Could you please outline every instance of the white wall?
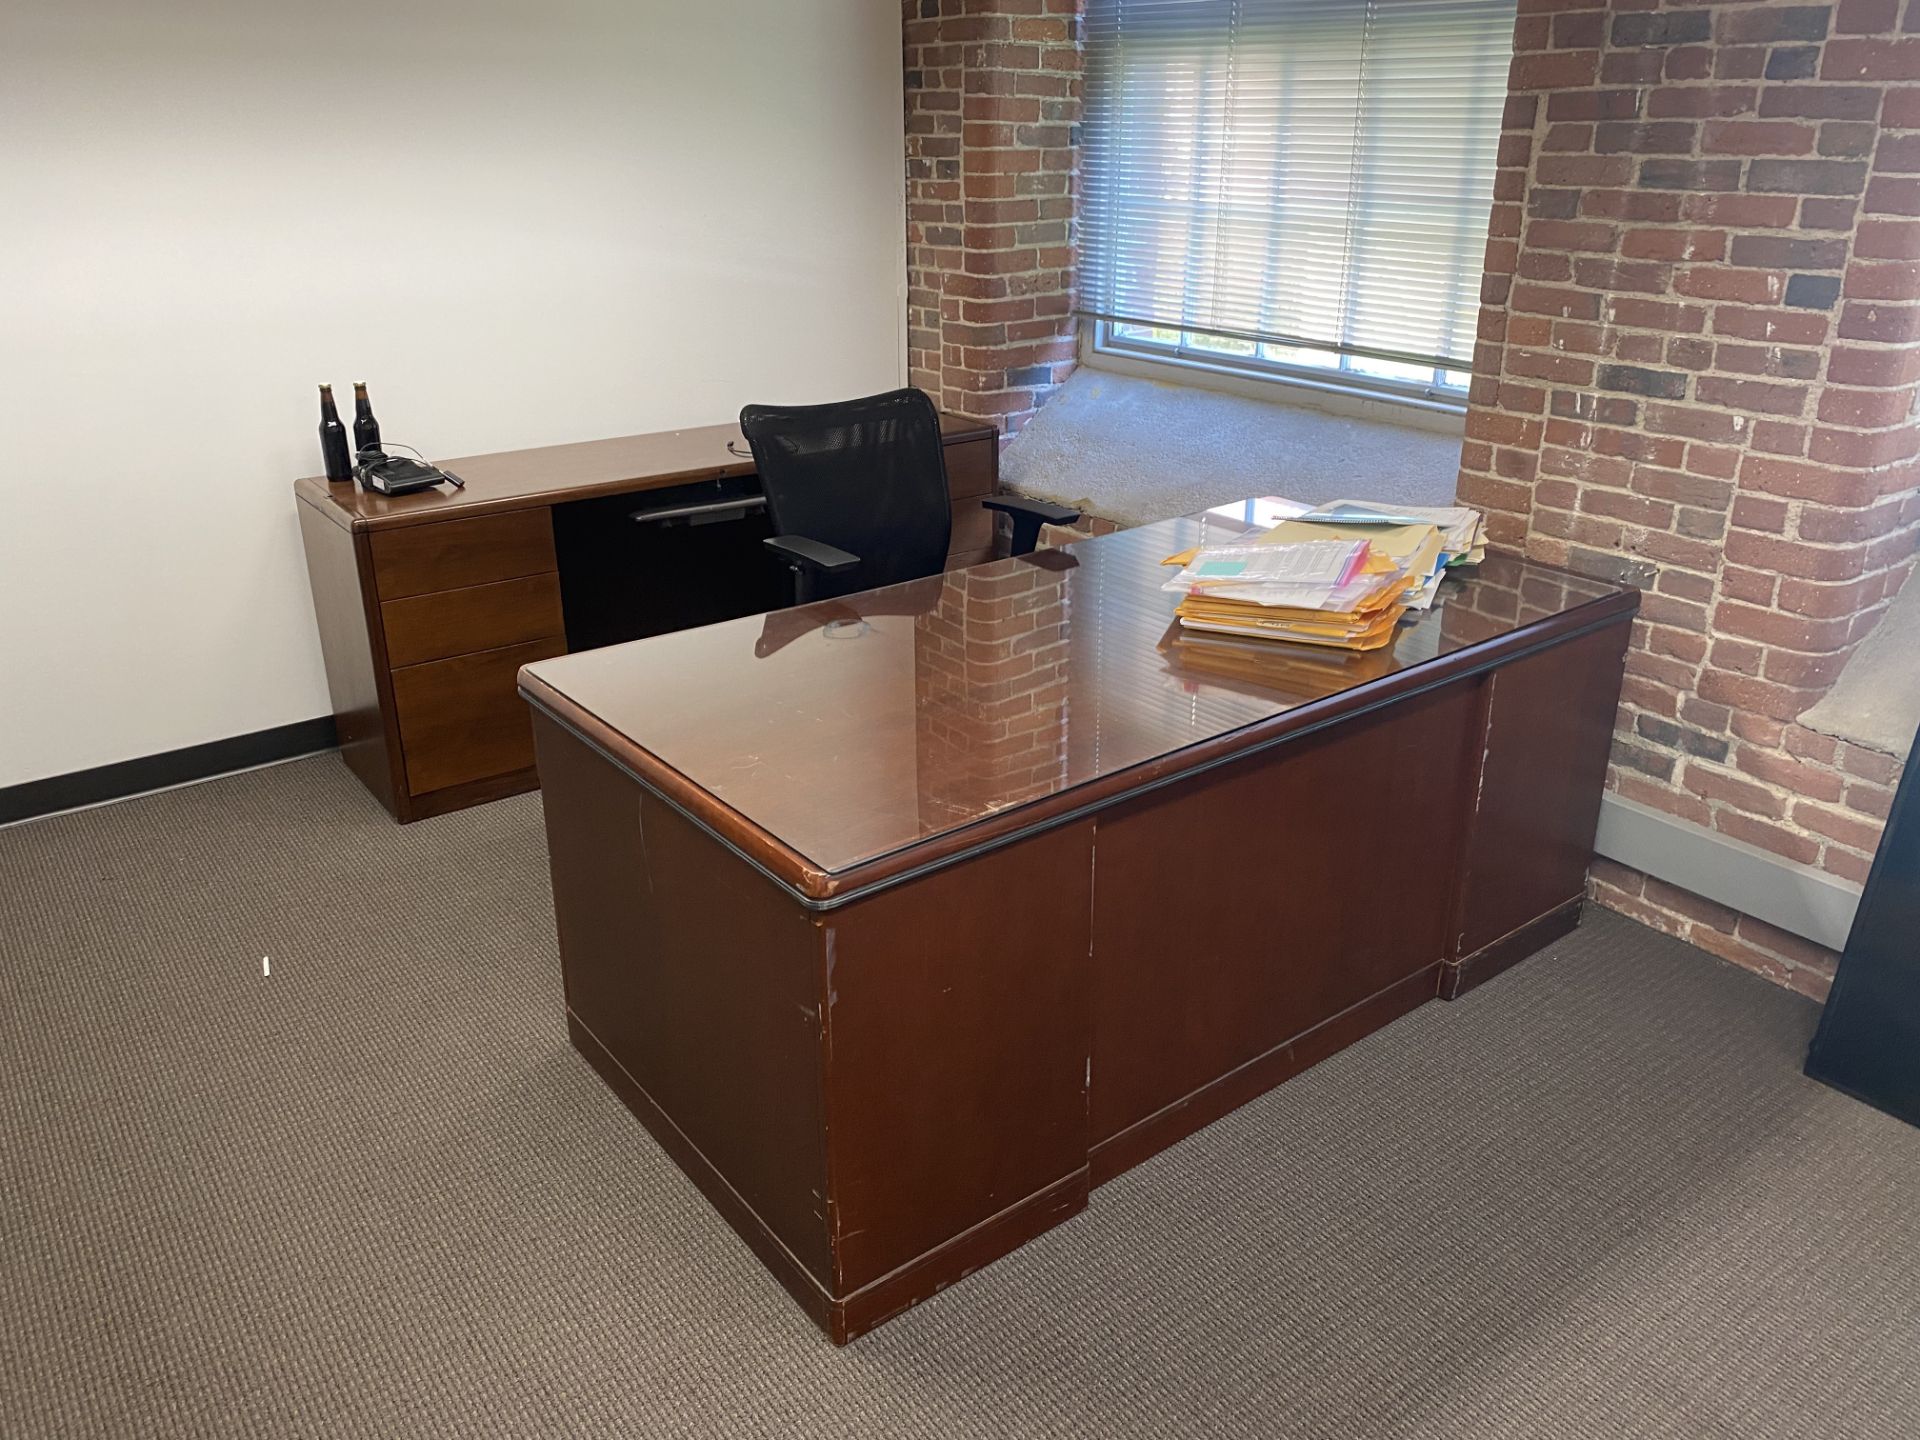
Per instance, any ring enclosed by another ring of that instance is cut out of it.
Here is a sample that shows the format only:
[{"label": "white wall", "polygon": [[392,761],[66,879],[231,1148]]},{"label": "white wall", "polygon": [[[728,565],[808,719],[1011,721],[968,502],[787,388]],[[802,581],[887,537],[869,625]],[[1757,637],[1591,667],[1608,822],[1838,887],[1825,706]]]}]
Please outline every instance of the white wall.
[{"label": "white wall", "polygon": [[5,0],[0,6],[0,728],[0,786],[145,755],[329,712],[290,483],[319,469],[315,383],[369,381],[385,435],[441,457],[723,421],[748,400],[810,401],[903,383],[904,252],[900,8],[891,0]]}]

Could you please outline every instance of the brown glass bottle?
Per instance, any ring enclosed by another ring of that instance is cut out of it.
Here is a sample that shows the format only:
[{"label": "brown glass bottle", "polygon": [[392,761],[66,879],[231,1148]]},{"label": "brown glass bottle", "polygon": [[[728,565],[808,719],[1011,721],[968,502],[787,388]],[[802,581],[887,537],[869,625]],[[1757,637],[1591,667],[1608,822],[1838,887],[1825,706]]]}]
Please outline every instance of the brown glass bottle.
[{"label": "brown glass bottle", "polygon": [[319,432],[326,477],[329,481],[344,482],[353,479],[353,465],[349,451],[347,430],[339,418],[330,384],[323,384],[319,386],[320,394],[321,422]]},{"label": "brown glass bottle", "polygon": [[372,411],[366,383],[357,381],[354,386],[355,404],[355,418],[353,424],[354,451],[356,463],[365,463],[368,459],[383,458],[380,441],[380,426]]}]

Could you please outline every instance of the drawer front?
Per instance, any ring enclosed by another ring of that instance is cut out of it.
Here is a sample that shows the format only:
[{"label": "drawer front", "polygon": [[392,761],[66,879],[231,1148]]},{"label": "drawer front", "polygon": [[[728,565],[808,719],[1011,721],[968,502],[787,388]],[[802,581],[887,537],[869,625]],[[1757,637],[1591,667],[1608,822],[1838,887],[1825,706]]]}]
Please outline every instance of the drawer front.
[{"label": "drawer front", "polygon": [[995,493],[997,485],[998,440],[992,436],[981,439],[946,445],[945,453],[950,495],[955,498]]},{"label": "drawer front", "polygon": [[943,567],[947,572],[986,563],[996,558],[991,548],[982,550],[966,552],[953,552],[949,554]]},{"label": "drawer front", "polygon": [[383,601],[490,583],[552,571],[557,568],[549,508],[541,507],[504,514],[438,522],[374,533],[371,546],[378,593]]},{"label": "drawer front", "polygon": [[952,521],[949,552],[968,552],[993,548],[995,541],[995,512],[989,511],[976,499],[964,499],[953,502],[951,510]]},{"label": "drawer front", "polygon": [[392,681],[409,791],[416,796],[458,784],[503,775],[532,767],[534,760],[529,711],[517,692],[516,675],[522,665],[566,653],[564,639],[552,639],[417,665],[394,671]]},{"label": "drawer front", "polygon": [[551,572],[512,580],[383,602],[382,608],[389,664],[396,668],[486,650],[497,649],[565,635],[558,574]]}]

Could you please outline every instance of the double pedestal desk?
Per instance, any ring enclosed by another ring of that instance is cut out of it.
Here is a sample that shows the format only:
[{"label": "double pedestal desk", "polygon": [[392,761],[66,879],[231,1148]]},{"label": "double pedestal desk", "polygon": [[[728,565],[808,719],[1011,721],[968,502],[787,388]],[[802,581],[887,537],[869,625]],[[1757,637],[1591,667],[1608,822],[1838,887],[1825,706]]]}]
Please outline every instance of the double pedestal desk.
[{"label": "double pedestal desk", "polygon": [[1438,606],[1402,625],[1391,648],[1357,656],[1282,643],[1198,638],[1175,627],[1161,559],[1244,526],[1210,513],[866,594],[527,664],[518,684],[532,706],[572,1041],[804,1308],[838,1342],[874,1326],[1080,1210],[1094,1187],[1429,999],[1455,996],[1571,929],[1580,911],[1636,594],[1595,580],[1498,556],[1444,585]]}]

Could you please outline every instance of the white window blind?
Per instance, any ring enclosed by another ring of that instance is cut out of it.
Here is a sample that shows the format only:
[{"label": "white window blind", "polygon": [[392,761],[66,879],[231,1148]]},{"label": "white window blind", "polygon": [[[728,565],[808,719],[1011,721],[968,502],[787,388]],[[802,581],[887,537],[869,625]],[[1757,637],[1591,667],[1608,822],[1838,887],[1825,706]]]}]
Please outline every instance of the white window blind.
[{"label": "white window blind", "polygon": [[1462,369],[1470,367],[1498,138],[1512,44],[1516,0],[1088,0],[1079,302],[1083,313],[1105,320]]}]

